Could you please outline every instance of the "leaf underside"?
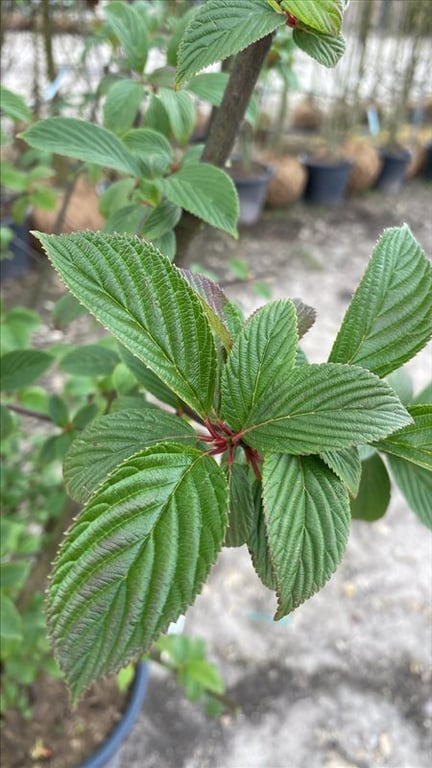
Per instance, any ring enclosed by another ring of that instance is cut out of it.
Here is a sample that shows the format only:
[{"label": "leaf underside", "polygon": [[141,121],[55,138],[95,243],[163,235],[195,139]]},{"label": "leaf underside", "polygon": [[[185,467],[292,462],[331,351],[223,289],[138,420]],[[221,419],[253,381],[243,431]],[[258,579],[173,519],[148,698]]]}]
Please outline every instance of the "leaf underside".
[{"label": "leaf underside", "polygon": [[377,453],[373,453],[369,458],[362,462],[362,475],[358,493],[356,498],[351,500],[351,513],[353,518],[360,519],[371,522],[380,518],[386,513],[390,500],[391,490],[390,481],[387,470],[381,458]]},{"label": "leaf underside", "polygon": [[414,465],[397,456],[389,455],[388,457],[391,473],[406,500],[421,522],[432,530],[432,472],[420,466]]}]

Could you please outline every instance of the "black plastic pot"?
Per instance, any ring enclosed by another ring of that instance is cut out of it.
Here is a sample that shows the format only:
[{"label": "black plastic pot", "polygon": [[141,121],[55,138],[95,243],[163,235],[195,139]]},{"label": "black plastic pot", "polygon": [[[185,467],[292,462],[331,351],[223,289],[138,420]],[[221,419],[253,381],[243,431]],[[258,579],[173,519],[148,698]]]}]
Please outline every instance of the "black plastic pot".
[{"label": "black plastic pot", "polygon": [[427,143],[425,148],[426,152],[426,157],[424,169],[423,174],[426,179],[430,181],[432,180],[432,142]]},{"label": "black plastic pot", "polygon": [[248,225],[256,223],[259,219],[265,204],[267,192],[268,183],[274,172],[271,167],[254,161],[250,173],[242,172],[238,162],[234,162],[231,168],[227,169],[235,184],[238,193],[240,208],[239,223]]},{"label": "black plastic pot", "polygon": [[16,224],[12,219],[7,218],[1,220],[1,226],[7,227],[13,231],[14,235],[8,247],[8,255],[0,260],[0,272],[2,280],[6,279],[17,278],[28,272],[32,265],[29,226],[29,218],[20,224]]},{"label": "black plastic pot", "polygon": [[304,198],[307,202],[312,204],[333,205],[338,205],[342,203],[345,198],[352,162],[347,159],[333,161],[327,160],[323,160],[307,157],[301,159],[308,172],[308,177],[304,194]]},{"label": "black plastic pot", "polygon": [[400,190],[404,182],[406,170],[412,154],[407,150],[402,149],[400,150],[392,151],[385,149],[380,149],[380,155],[382,162],[382,168],[374,186],[378,189],[387,194],[397,194]]},{"label": "black plastic pot", "polygon": [[148,664],[142,663],[137,666],[136,673],[131,689],[129,699],[121,720],[112,731],[106,740],[79,768],[117,768],[119,759],[119,750],[132,728],[140,712],[146,695],[148,683]]}]

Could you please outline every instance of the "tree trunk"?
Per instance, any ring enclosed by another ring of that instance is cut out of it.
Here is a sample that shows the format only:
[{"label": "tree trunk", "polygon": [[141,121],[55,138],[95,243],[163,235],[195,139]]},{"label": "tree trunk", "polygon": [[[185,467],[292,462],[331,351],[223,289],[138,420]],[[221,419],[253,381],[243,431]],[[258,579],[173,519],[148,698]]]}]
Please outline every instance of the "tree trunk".
[{"label": "tree trunk", "polygon": [[[223,167],[230,155],[240,126],[266,57],[272,44],[273,34],[270,34],[253,44],[237,55],[221,104],[213,116],[203,154],[202,161]],[[204,226],[200,220],[194,216],[185,212],[176,228],[177,248],[176,263],[181,263],[186,256],[189,246],[199,229]]]}]

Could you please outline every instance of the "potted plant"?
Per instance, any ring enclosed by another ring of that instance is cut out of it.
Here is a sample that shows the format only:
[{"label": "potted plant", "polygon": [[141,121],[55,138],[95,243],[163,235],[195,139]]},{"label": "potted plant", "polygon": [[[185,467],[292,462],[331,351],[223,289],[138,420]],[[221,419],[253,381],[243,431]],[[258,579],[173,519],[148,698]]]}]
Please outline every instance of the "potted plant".
[{"label": "potted plant", "polygon": [[[194,600],[222,546],[248,545],[258,576],[278,594],[277,620],[322,587],[343,556],[351,515],[350,496],[361,494],[362,466],[358,447],[366,444],[391,456],[394,475],[420,517],[428,518],[421,496],[409,493],[414,478],[422,488],[426,483],[431,406],[415,404],[406,408],[384,378],[419,351],[431,336],[432,271],[425,256],[407,226],[386,231],[375,249],[365,275],[352,300],[327,362],[310,366],[298,346],[314,319],[314,311],[301,301],[288,299],[269,303],[247,320],[214,282],[178,268],[152,244],[134,235],[103,232],[37,236],[52,263],[73,294],[113,334],[95,349],[56,350],[62,370],[98,370],[97,414],[72,412],[56,399],[51,404],[51,417],[62,429],[55,441],[59,448],[72,439],[63,468],[67,493],[83,507],[62,543],[51,576],[48,599],[49,628],[57,658],[75,701],[94,680],[141,656]],[[248,0],[248,9],[257,22],[252,29],[225,0],[211,0],[197,10],[184,34],[177,67],[178,86],[215,58],[240,53],[210,130],[203,157],[224,164],[255,83],[249,63],[263,61],[271,43],[271,33],[288,21],[294,28],[295,40],[318,56],[340,50],[341,1],[334,0],[317,16],[315,3],[285,0],[281,3]],[[106,165],[116,162],[124,173],[137,167],[121,142],[81,123],[72,152],[90,137],[99,139],[83,159]],[[31,373],[31,378],[54,364],[55,351],[26,350],[2,360],[7,395]],[[53,148],[53,123],[44,121],[24,134],[28,142]],[[168,192],[177,189],[174,172],[154,185]],[[232,188],[224,183],[213,190],[214,197]],[[243,72],[244,90],[237,91],[239,72]],[[55,151],[67,142],[56,137]],[[226,33],[227,11],[233,27]],[[218,131],[225,125],[223,145]],[[218,199],[215,211],[225,210]],[[237,101],[227,114],[235,92]],[[189,207],[200,210],[200,200]]]},{"label": "potted plant", "polygon": [[389,194],[397,194],[403,184],[412,156],[410,149],[400,140],[400,132],[406,118],[410,90],[414,81],[422,47],[423,28],[428,18],[427,7],[421,3],[413,12],[408,8],[400,15],[396,31],[397,43],[395,47],[394,60],[395,72],[397,70],[401,47],[408,40],[410,49],[407,58],[407,63],[401,76],[392,79],[392,85],[389,95],[390,100],[384,122],[385,132],[385,140],[379,149],[382,161],[382,168],[375,185],[379,189]]},{"label": "potted plant", "polygon": [[273,174],[268,183],[266,202],[267,206],[277,208],[286,207],[301,197],[304,191],[306,180],[306,173],[304,167],[297,157],[295,152],[291,152],[287,146],[286,128],[290,93],[297,90],[299,86],[294,70],[294,53],[296,49],[290,30],[285,27],[274,40],[263,70],[263,80],[268,82],[270,86],[276,76],[281,84],[275,118],[274,127],[269,127],[264,144],[264,151],[263,156],[273,169]]},{"label": "potted plant", "polygon": [[268,185],[274,172],[271,166],[257,160],[252,160],[252,127],[246,121],[241,127],[239,133],[239,146],[240,152],[238,156],[234,156],[227,166],[228,173],[232,177],[236,187],[239,199],[239,223],[248,225],[256,223],[260,217],[266,201]]}]

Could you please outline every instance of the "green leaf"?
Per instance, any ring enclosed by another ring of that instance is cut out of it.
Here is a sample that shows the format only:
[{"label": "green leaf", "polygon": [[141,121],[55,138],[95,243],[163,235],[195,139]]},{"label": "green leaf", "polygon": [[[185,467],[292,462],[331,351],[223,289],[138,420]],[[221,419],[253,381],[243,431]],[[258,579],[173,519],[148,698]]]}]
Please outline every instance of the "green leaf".
[{"label": "green leaf", "polygon": [[268,391],[275,389],[279,380],[286,377],[294,365],[298,340],[297,329],[297,318],[294,304],[289,300],[280,300],[269,303],[254,313],[237,337],[236,342],[228,358],[222,377],[222,405],[223,417],[237,430],[249,424],[249,414],[253,413],[257,403],[263,402]]},{"label": "green leaf", "polygon": [[206,72],[193,77],[188,84],[187,89],[196,95],[199,99],[210,102],[213,106],[220,106],[228,82],[229,76],[229,72]]},{"label": "green leaf", "polygon": [[153,238],[151,242],[158,250],[172,262],[173,262],[176,255],[177,244],[176,239],[175,233],[173,230],[169,230],[162,235],[156,238]]},{"label": "green leaf", "polygon": [[77,118],[61,117],[54,117],[39,121],[21,135],[30,146],[49,151],[86,162],[110,168],[137,176],[141,173],[140,164],[134,155],[130,153],[120,139],[114,134],[102,127]]},{"label": "green leaf", "polygon": [[29,123],[32,118],[32,113],[26,103],[24,98],[0,84],[0,99],[2,114],[6,115],[16,122],[20,121]]},{"label": "green leaf", "polygon": [[2,641],[19,641],[23,639],[22,624],[21,618],[13,602],[7,595],[0,593],[0,634]]},{"label": "green leaf", "polygon": [[318,0],[318,2],[312,2],[309,0],[282,0],[281,5],[282,9],[289,12],[300,21],[318,32],[333,34],[334,35],[340,32],[342,24],[344,4],[342,0]]},{"label": "green leaf", "polygon": [[248,540],[247,544],[254,568],[261,582],[270,590],[275,591],[277,587],[275,575],[272,564],[270,552],[267,540],[267,536],[262,499],[262,484],[256,480],[253,489],[254,507],[255,511],[253,525]]},{"label": "green leaf", "polygon": [[72,419],[72,423],[75,428],[80,430],[84,428],[91,421],[98,415],[98,406],[94,403],[90,403],[90,404],[82,406],[76,413]]},{"label": "green leaf", "polygon": [[402,365],[423,348],[432,335],[432,268],[420,246],[414,238],[408,226],[385,230],[372,255],[365,273],[350,303],[330,354],[329,361],[354,363],[369,369],[380,376],[385,376]]},{"label": "green leaf", "polygon": [[0,563],[0,582],[3,589],[8,589],[12,588],[19,589],[23,586],[27,578],[31,568],[31,560],[12,560]]},{"label": "green leaf", "polygon": [[91,344],[87,345],[83,345],[66,354],[62,359],[60,363],[60,369],[72,375],[85,376],[109,376],[113,371],[119,360],[118,356],[114,351],[97,344]]},{"label": "green leaf", "polygon": [[72,294],[67,293],[55,302],[52,313],[52,319],[57,330],[63,330],[67,328],[70,323],[78,317],[86,313],[85,309]]},{"label": "green leaf", "polygon": [[289,613],[320,589],[336,569],[344,554],[350,526],[350,511],[347,491],[335,475],[317,457],[300,457],[271,454],[265,457],[263,469],[263,489],[265,521],[269,551],[277,584],[278,607],[274,619],[279,619]]},{"label": "green leaf", "polygon": [[293,30],[293,40],[297,46],[320,64],[329,68],[335,67],[338,62],[344,54],[346,46],[344,37],[340,35],[335,36],[330,34],[319,33],[312,30],[305,31],[297,28]]},{"label": "green leaf", "polygon": [[228,526],[224,545],[228,547],[240,547],[248,541],[254,524],[255,514],[255,507],[251,484],[249,479],[247,467],[234,461],[233,463],[226,465],[229,493],[229,507]]},{"label": "green leaf", "polygon": [[177,85],[181,84],[199,71],[212,64],[233,55],[246,48],[253,43],[271,33],[285,22],[285,17],[280,15],[260,0],[238,0],[234,3],[230,0],[209,0],[199,9],[186,30],[178,51]]},{"label": "green leaf", "polygon": [[416,395],[413,401],[414,404],[430,404],[432,401],[432,382],[430,382],[425,388]]},{"label": "green leaf", "polygon": [[22,389],[33,383],[37,379],[52,365],[54,359],[51,355],[39,350],[14,350],[3,355],[1,359],[0,387],[1,391],[9,391]]},{"label": "green leaf", "polygon": [[2,441],[8,437],[13,431],[15,424],[14,418],[8,408],[0,404],[0,435]]},{"label": "green leaf", "polygon": [[74,434],[68,431],[57,435],[52,436],[45,441],[42,446],[38,457],[39,463],[44,466],[53,461],[63,461],[64,458],[74,438]]},{"label": "green leaf", "polygon": [[121,209],[130,204],[131,195],[135,187],[135,180],[129,177],[109,184],[99,198],[99,209],[102,215],[107,219]]},{"label": "green leaf", "polygon": [[196,112],[194,103],[190,95],[186,92],[173,91],[172,89],[162,87],[159,90],[157,96],[160,100],[168,115],[172,132],[177,142],[181,145],[186,144],[190,137],[193,131],[196,119]]},{"label": "green leaf", "polygon": [[36,313],[23,307],[14,307],[8,311],[2,319],[2,323],[1,344],[3,352],[11,351],[18,348],[23,349],[27,348],[30,344],[31,337],[36,328],[40,326],[41,322],[40,316]]},{"label": "green leaf", "polygon": [[396,456],[391,455],[388,457],[391,473],[403,495],[411,508],[415,513],[423,524],[432,529],[432,507],[431,503],[432,493],[432,472]]},{"label": "green leaf", "polygon": [[390,502],[391,490],[390,480],[385,465],[378,454],[374,453],[371,456],[362,462],[362,474],[358,493],[355,499],[351,499],[351,514],[353,518],[360,519],[372,522],[382,517],[385,513]]},{"label": "green leaf", "polygon": [[[274,387],[269,387],[246,413],[246,407],[242,413],[243,419],[239,418],[229,402],[225,399],[224,414],[233,429],[241,432],[244,441],[260,451],[274,451],[297,454],[320,453],[334,448],[340,449],[373,441],[411,423],[411,418],[403,407],[392,389],[375,375],[359,367],[334,364],[300,365],[287,373],[284,380],[280,379]],[[236,397],[234,382],[231,378],[232,396]]]},{"label": "green leaf", "polygon": [[359,453],[357,448],[353,447],[337,451],[336,450],[319,453],[320,457],[344,484],[352,496],[357,496],[360,483],[362,468]]},{"label": "green leaf", "polygon": [[171,201],[211,225],[227,232],[237,238],[236,225],[239,213],[238,197],[234,183],[227,173],[211,164],[190,162],[185,165],[177,172],[157,182],[159,189]]},{"label": "green leaf", "polygon": [[188,696],[194,701],[193,689],[198,688],[198,699],[204,691],[209,691],[218,694],[224,693],[224,685],[218,670],[213,664],[203,659],[191,659],[186,663],[184,667],[179,669],[178,676],[179,681],[186,689]]},{"label": "green leaf", "polygon": [[166,404],[177,410],[181,405],[181,401],[172,390],[165,385],[143,362],[125,348],[119,345],[119,353],[122,359],[137,380],[139,384],[143,385],[145,389],[161,402]]},{"label": "green leaf", "polygon": [[18,192],[22,192],[26,191],[28,184],[28,174],[14,167],[4,163],[2,169],[2,174],[1,181],[3,186],[10,190]]},{"label": "green leaf", "polygon": [[169,142],[163,134],[151,128],[139,128],[132,129],[122,137],[125,145],[131,152],[138,156],[142,164],[144,175],[151,178],[159,176],[168,170],[174,159],[173,151]]},{"label": "green leaf", "polygon": [[112,2],[104,7],[104,11],[108,20],[110,26],[119,40],[125,51],[129,65],[132,69],[141,74],[146,64],[149,47],[147,28],[143,15],[132,5],[122,2]]},{"label": "green leaf", "polygon": [[146,128],[158,132],[168,138],[171,133],[170,124],[168,115],[160,100],[156,94],[152,94],[147,108],[144,115],[144,123]]},{"label": "green leaf", "polygon": [[52,210],[55,208],[57,201],[57,195],[54,190],[47,188],[40,188],[30,193],[28,200],[30,205],[37,207],[44,210]]},{"label": "green leaf", "polygon": [[148,210],[148,214],[145,220],[142,230],[142,234],[146,239],[151,240],[161,237],[174,228],[181,218],[181,208],[180,208],[168,200],[164,200],[153,208]]},{"label": "green leaf", "polygon": [[21,405],[32,410],[48,415],[49,403],[49,394],[44,386],[31,386],[19,392],[19,400]]},{"label": "green leaf", "polygon": [[129,660],[148,649],[153,641],[194,601],[222,545],[226,526],[227,489],[223,471],[212,458],[196,450],[172,444],[154,446],[130,459],[117,469],[95,495],[70,529],[54,566],[48,597],[49,627],[55,644],[57,657],[75,700],[92,681],[103,675],[116,671]]},{"label": "green leaf", "polygon": [[420,404],[407,407],[408,412],[414,420],[414,424],[408,426],[394,433],[385,439],[375,444],[376,448],[388,454],[394,455],[432,471],[432,405],[424,404]]},{"label": "green leaf", "polygon": [[19,550],[20,541],[24,530],[24,524],[21,522],[19,523],[14,520],[12,520],[8,517],[2,517],[0,520],[0,555],[3,556],[6,554],[15,553]]},{"label": "green leaf", "polygon": [[399,368],[394,371],[385,378],[389,384],[395,391],[401,401],[405,406],[413,401],[413,386],[411,378],[408,372],[403,368]]},{"label": "green leaf", "polygon": [[[207,72],[194,76],[187,86],[187,90],[193,93],[200,99],[208,102],[214,106],[218,107],[221,103],[229,77],[229,72]],[[245,119],[253,125],[255,124],[257,113],[257,105],[256,98],[252,97],[245,114]]]},{"label": "green leaf", "polygon": [[55,424],[60,427],[65,427],[69,422],[69,413],[68,408],[66,402],[59,396],[55,394],[50,396],[48,406],[48,412],[50,417]]},{"label": "green leaf", "polygon": [[143,98],[143,85],[136,81],[129,79],[122,79],[113,83],[109,89],[105,101],[103,111],[103,122],[105,127],[115,133],[122,133],[131,128],[138,112]]},{"label": "green leaf", "polygon": [[147,214],[147,210],[145,206],[141,204],[130,204],[118,210],[111,215],[106,222],[103,228],[104,233],[114,234],[119,233],[123,234],[136,235],[141,232]]},{"label": "green leaf", "polygon": [[86,502],[93,492],[118,465],[143,449],[160,442],[174,442],[196,447],[197,439],[194,430],[187,422],[177,416],[148,408],[139,410],[123,410],[97,417],[74,440],[64,461],[64,479],[69,495],[74,499],[81,502]]},{"label": "green leaf", "polygon": [[37,235],[53,264],[72,292],[120,342],[150,368],[161,380],[203,418],[211,411],[216,378],[216,350],[211,331],[198,299],[177,269],[151,245],[133,237],[89,232],[69,235]]},{"label": "green leaf", "polygon": [[187,26],[190,22],[193,16],[197,11],[197,7],[191,7],[179,17],[172,20],[173,26],[170,37],[167,42],[166,52],[167,60],[167,64],[173,67],[177,67],[177,60],[178,48]]},{"label": "green leaf", "polygon": [[9,247],[12,242],[14,238],[14,232],[10,227],[6,226],[0,225],[0,260],[9,257],[8,251]]},{"label": "green leaf", "polygon": [[154,87],[154,92],[157,93],[159,88],[163,87],[164,88],[174,89],[175,81],[175,67],[167,65],[169,66],[165,66],[159,67],[146,74],[146,82]]}]

